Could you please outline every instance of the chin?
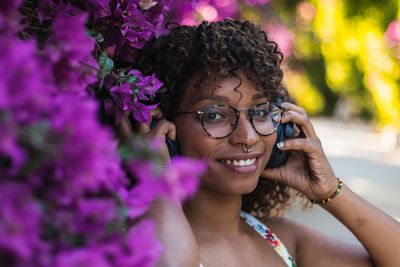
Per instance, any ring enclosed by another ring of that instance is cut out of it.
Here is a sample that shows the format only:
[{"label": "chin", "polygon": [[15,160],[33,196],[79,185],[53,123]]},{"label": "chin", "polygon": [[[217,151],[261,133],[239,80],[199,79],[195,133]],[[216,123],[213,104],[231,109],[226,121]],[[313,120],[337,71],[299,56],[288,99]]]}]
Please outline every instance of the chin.
[{"label": "chin", "polygon": [[250,193],[255,189],[258,183],[259,177],[254,175],[245,177],[243,176],[229,176],[225,174],[223,177],[209,174],[209,175],[203,176],[202,183],[202,187],[219,194],[224,195],[242,195]]}]

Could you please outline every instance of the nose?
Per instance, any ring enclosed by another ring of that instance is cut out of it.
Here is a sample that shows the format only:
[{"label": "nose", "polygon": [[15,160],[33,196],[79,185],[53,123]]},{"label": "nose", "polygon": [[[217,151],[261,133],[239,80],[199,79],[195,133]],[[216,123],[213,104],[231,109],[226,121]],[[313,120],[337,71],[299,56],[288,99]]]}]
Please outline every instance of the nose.
[{"label": "nose", "polygon": [[234,145],[240,144],[240,145],[244,144],[248,146],[254,145],[258,140],[259,136],[254,129],[249,120],[249,117],[244,114],[246,112],[241,112],[238,123],[235,129],[229,137],[229,141]]}]

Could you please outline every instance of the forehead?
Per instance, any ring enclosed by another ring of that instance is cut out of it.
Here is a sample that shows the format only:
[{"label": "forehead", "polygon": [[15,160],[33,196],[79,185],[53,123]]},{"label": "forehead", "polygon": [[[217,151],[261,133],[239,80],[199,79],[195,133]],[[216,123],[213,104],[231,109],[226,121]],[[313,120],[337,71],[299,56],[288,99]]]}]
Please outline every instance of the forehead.
[{"label": "forehead", "polygon": [[202,83],[200,75],[195,75],[189,82],[182,104],[182,108],[190,108],[201,102],[210,102],[234,105],[252,105],[253,102],[259,99],[266,99],[267,97],[266,92],[258,89],[255,83],[247,78],[244,74],[237,77],[231,76],[224,78],[218,78],[214,83]]}]

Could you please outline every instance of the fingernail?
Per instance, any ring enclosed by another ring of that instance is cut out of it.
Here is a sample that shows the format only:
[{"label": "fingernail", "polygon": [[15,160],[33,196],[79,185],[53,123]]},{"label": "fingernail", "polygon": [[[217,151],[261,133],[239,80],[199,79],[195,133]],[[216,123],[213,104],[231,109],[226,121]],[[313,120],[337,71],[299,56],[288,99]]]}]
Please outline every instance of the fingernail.
[{"label": "fingernail", "polygon": [[284,147],[284,142],[280,141],[282,142],[277,143],[277,147],[280,149]]}]

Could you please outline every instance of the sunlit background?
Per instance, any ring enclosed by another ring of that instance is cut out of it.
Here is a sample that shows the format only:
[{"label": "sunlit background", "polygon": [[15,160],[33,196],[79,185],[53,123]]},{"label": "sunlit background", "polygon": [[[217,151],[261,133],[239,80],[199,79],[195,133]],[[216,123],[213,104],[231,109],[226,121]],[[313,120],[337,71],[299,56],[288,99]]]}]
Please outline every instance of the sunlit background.
[{"label": "sunlit background", "polygon": [[[181,23],[191,25],[203,20],[213,21],[227,17],[231,17],[250,20],[262,25],[272,39],[278,43],[285,57],[283,64],[285,74],[284,83],[299,105],[305,108],[312,117],[314,125],[337,176],[341,177],[352,189],[400,221],[400,83],[400,4],[398,0],[377,1],[369,0],[356,1],[350,0],[284,1],[264,0],[211,0],[192,5],[188,4],[181,14],[176,14]],[[286,215],[312,225],[329,235],[351,242],[358,242],[346,229],[320,208],[315,208],[310,211],[303,211],[298,204]],[[190,1],[176,1],[176,5],[182,5]]]}]

